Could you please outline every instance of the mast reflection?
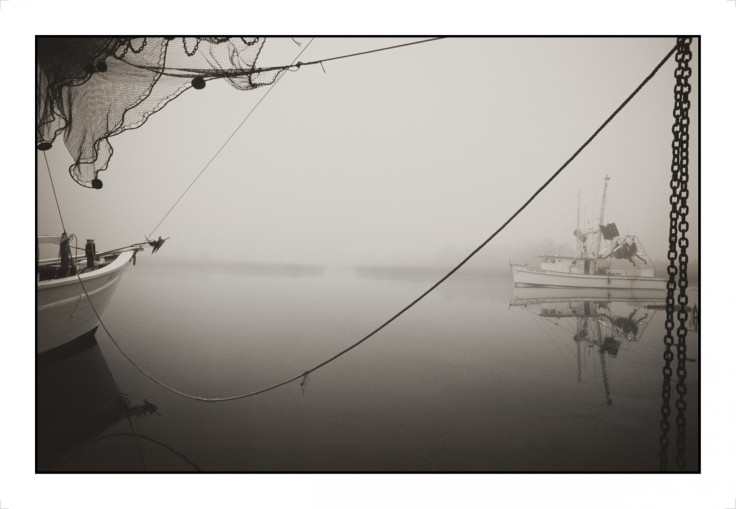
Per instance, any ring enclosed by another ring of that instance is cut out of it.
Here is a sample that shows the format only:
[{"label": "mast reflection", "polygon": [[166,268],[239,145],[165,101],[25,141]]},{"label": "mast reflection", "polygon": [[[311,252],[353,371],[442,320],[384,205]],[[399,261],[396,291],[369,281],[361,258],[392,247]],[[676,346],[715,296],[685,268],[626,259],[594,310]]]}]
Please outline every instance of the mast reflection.
[{"label": "mast reflection", "polygon": [[[157,406],[145,399],[137,405],[119,390],[97,343],[93,331],[73,341],[68,348],[61,349],[37,356],[36,441],[36,472],[52,472],[77,468],[81,471],[106,471],[116,464],[115,458],[105,458],[103,463],[85,464],[82,468],[77,460],[72,468],[69,464],[80,452],[109,437],[132,436],[135,440],[141,465],[145,471],[146,465],[140,450],[139,439],[154,443],[177,454],[198,471],[198,466],[170,447],[136,432],[133,422],[139,418],[158,414]],[[128,421],[130,433],[111,433],[110,429],[117,423]]]},{"label": "mast reflection", "polygon": [[607,366],[607,357],[616,357],[623,342],[629,343],[639,341],[656,312],[664,305],[666,295],[664,291],[656,290],[634,290],[532,287],[517,287],[514,291],[510,306],[525,308],[538,317],[557,323],[561,320],[567,322],[577,347],[577,381],[582,382],[582,373],[583,351],[596,352],[599,360],[607,406],[613,405]]}]

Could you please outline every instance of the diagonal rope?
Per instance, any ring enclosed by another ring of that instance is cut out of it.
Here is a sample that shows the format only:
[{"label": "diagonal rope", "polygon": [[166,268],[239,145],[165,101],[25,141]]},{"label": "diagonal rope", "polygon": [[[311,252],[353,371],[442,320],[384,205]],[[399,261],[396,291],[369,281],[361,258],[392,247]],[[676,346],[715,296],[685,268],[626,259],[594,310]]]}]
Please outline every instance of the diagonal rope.
[{"label": "diagonal rope", "polygon": [[[149,239],[178,204],[186,194],[209,167],[210,165],[240,129],[250,117],[255,110],[274,88],[284,74],[280,74],[276,79],[272,85],[247,114],[241,122],[230,135],[189,185],[182,193],[147,237]],[[293,60],[292,65],[296,62],[299,57],[305,52],[314,39],[313,37]]]},{"label": "diagonal rope", "polygon": [[43,156],[46,164],[47,172],[48,172],[54,197],[61,222],[62,226],[63,232],[66,233],[66,231],[58,199],[53,179],[51,174],[50,167],[47,157],[46,152],[42,151]]},{"label": "diagonal rope", "polygon": [[[107,329],[90,301],[93,310],[97,316],[103,328],[122,355],[131,362],[134,367],[156,384],[170,391],[193,400],[208,402],[220,402],[241,399],[265,393],[300,379],[304,379],[309,374],[332,362],[374,336],[423,299],[456,272],[503,230],[577,157],[637,94],[652,78],[667,61],[677,49],[676,44],[624,101],[620,105],[573,154],[570,158],[541,185],[524,204],[520,207],[492,234],[444,276],[419,296],[386,321],[364,337],[323,362],[295,376],[262,389],[238,395],[223,397],[206,397],[188,394],[166,385],[148,373],[135,363],[121,348]],[[87,293],[82,283],[83,289],[89,300]]]}]

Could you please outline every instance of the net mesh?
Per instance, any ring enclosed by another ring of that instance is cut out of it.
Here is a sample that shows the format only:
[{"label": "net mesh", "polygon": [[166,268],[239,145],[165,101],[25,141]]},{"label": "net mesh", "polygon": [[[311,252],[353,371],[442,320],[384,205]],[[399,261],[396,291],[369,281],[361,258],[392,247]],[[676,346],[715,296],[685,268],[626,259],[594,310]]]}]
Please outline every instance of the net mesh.
[{"label": "net mesh", "polygon": [[255,65],[266,39],[239,37],[190,37],[182,38],[160,37],[117,38],[89,37],[38,37],[37,42],[37,70],[36,77],[37,122],[36,143],[40,150],[49,149],[60,135],[75,162],[68,171],[76,182],[85,187],[100,187],[98,173],[107,169],[113,151],[110,138],[127,130],[141,127],[149,117],[191,87],[203,89],[208,79],[223,79],[238,90],[247,90],[274,83],[284,68],[259,69]]}]

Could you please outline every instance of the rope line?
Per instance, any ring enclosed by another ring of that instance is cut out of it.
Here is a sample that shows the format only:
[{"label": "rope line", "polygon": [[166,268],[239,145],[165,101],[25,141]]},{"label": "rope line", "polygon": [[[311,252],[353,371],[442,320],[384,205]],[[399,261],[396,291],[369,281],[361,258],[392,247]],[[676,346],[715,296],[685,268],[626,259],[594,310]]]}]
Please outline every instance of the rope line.
[{"label": "rope line", "polygon": [[[193,400],[208,402],[219,402],[230,401],[255,396],[278,388],[305,377],[337,359],[352,350],[378,333],[427,296],[455,273],[513,221],[592,141],[617,115],[650,80],[667,61],[677,49],[676,44],[624,101],[573,154],[561,167],[550,176],[542,186],[538,188],[524,204],[515,212],[493,233],[444,276],[419,296],[382,324],[361,339],[324,361],[300,374],[262,389],[238,395],[222,397],[207,397],[188,394],[171,387],[158,380],[135,363],[121,348],[110,333],[99,316],[91,301],[90,304],[104,330],[108,335],[115,346],[128,361],[145,376],[158,385],[170,391]],[[80,277],[80,283],[89,300],[89,298]]]},{"label": "rope line", "polygon": [[435,38],[425,39],[418,41],[390,46],[356,53],[333,57],[308,62],[300,63],[302,62],[296,64],[297,67],[312,65],[319,63],[321,64],[326,62],[370,54],[404,47],[431,42],[445,38],[443,37],[433,37]]},{"label": "rope line", "polygon": [[174,393],[194,400],[206,402],[219,402],[236,400],[258,395],[275,389],[300,379],[305,379],[307,375],[314,372],[352,350],[381,331],[428,295],[454,274],[502,231],[568,166],[617,115],[650,80],[668,60],[677,49],[676,44],[624,101],[566,161],[561,167],[557,170],[493,233],[445,275],[419,296],[382,324],[364,337],[326,360],[300,374],[262,389],[238,395],[223,397],[207,397],[188,394],[167,385],[157,379],[135,363],[123,350],[108,330],[94,306],[79,274],[77,277],[84,293],[101,326],[114,345],[127,360],[142,374],[161,387]]},{"label": "rope line", "polygon": [[296,62],[296,58],[291,64],[287,65],[274,66],[261,68],[252,68],[247,70],[235,69],[221,69],[217,70],[209,69],[178,68],[170,67],[163,69],[156,67],[138,65],[132,62],[124,61],[127,64],[139,68],[159,72],[167,76],[174,77],[189,78],[204,75],[210,77],[237,77],[269,72],[289,70],[295,67],[299,69],[300,67],[319,64],[326,62],[349,58],[416,45],[431,42],[446,38],[444,37],[435,37],[432,38],[359,52],[306,62]]},{"label": "rope line", "polygon": [[[147,237],[149,239],[178,204],[182,200],[185,195],[208,168],[214,160],[235,135],[249,118],[255,110],[274,88],[283,75],[283,73],[276,78],[273,84],[246,115],[245,117],[207,163],[204,167],[179,197]],[[312,38],[293,60],[292,65],[306,50],[315,38]]]},{"label": "rope line", "polygon": [[[139,438],[147,440],[168,450],[180,457],[187,463],[193,467],[198,471],[202,469],[195,463],[189,459],[183,454],[172,447],[157,440],[136,432],[132,433],[112,433],[98,437],[82,445],[70,456],[61,463],[57,465],[57,470],[69,463],[82,452],[95,443],[111,438],[133,436],[136,440],[136,444]],[[148,469],[144,465],[144,469]]]},{"label": "rope line", "polygon": [[50,166],[48,162],[47,156],[45,151],[42,151],[43,156],[46,164],[48,174],[49,174],[52,189],[56,204],[59,215],[61,221],[63,232],[66,233],[66,229],[64,223],[60,207],[58,199],[50,169]]},{"label": "rope line", "polygon": [[129,426],[131,430],[131,434],[133,435],[135,444],[139,458],[143,466],[144,470],[148,470],[144,455],[139,443],[138,436],[136,432],[130,415],[126,411],[126,416]]}]

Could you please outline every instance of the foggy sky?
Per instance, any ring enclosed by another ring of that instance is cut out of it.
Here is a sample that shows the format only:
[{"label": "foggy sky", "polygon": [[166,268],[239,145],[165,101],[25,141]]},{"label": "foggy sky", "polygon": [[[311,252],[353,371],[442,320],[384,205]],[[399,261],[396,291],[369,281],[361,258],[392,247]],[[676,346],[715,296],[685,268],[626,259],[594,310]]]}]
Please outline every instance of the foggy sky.
[{"label": "foggy sky", "polygon": [[[456,263],[501,225],[607,118],[675,44],[674,38],[465,38],[444,40],[327,63],[287,73],[154,234],[172,238],[156,257],[240,260],[275,263],[444,265]],[[110,139],[115,151],[107,171],[99,173],[105,187],[99,191],[79,187],[66,173],[72,159],[58,141],[48,155],[67,230],[84,239],[95,238],[99,251],[142,241],[267,90],[237,92],[223,82],[209,81],[204,91],[189,90],[138,128]],[[574,244],[577,193],[580,189],[588,220],[596,219],[604,175],[610,175],[606,220],[616,222],[621,233],[636,233],[651,257],[664,260],[667,249],[674,57],[593,142],[479,257],[479,263],[505,262],[528,248],[530,257],[543,240]],[[410,39],[362,39],[316,38],[299,60],[308,61],[401,43]],[[694,40],[690,158],[691,261],[697,257],[697,114],[697,44]],[[60,233],[61,229],[43,158],[38,160],[38,234]],[[260,65],[289,64],[310,39],[300,38],[302,48],[289,39],[267,39]]]}]

